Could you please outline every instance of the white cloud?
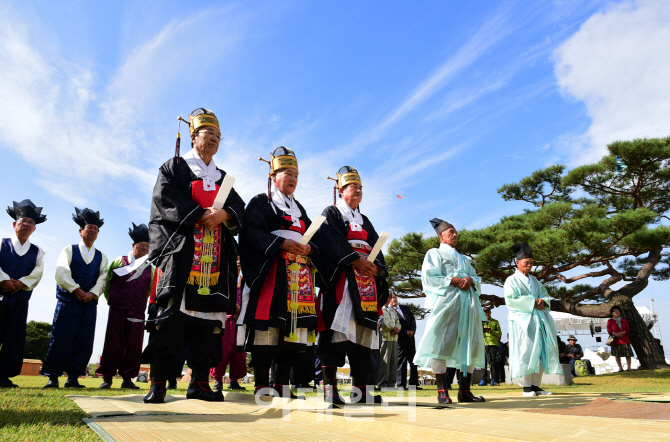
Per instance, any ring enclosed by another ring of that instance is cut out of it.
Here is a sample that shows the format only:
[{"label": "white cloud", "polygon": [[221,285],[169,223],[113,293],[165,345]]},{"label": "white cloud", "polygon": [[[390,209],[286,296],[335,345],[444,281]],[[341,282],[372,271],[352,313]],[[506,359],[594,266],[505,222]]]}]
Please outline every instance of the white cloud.
[{"label": "white cloud", "polygon": [[636,1],[613,5],[603,12],[596,13],[585,22],[578,31],[555,51],[555,73],[560,87],[564,92],[585,103],[587,111],[592,120],[590,128],[573,143],[574,163],[595,162],[606,152],[606,146],[613,141],[647,137],[662,137],[670,135],[670,60],[667,56],[670,51],[670,2],[658,1]]}]

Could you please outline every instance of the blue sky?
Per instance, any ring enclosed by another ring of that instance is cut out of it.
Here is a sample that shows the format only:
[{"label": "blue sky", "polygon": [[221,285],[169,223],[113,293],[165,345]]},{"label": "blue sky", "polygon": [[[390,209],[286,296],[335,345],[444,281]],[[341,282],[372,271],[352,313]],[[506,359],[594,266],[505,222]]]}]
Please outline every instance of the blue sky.
[{"label": "blue sky", "polygon": [[[44,209],[49,221],[39,226],[32,239],[47,252],[45,277],[33,296],[28,319],[50,321],[55,307],[54,261],[64,245],[77,242],[77,226],[70,220],[74,205],[100,210],[105,222],[96,245],[112,259],[130,250],[129,225],[148,221],[150,197],[158,166],[172,156],[178,117],[200,106],[212,109],[219,118],[224,139],[215,162],[237,179],[236,188],[246,201],[266,188],[266,165],[256,160],[281,144],[294,149],[302,166],[297,196],[313,218],[332,202],[332,186],[325,178],[347,163],[361,171],[366,193],[361,207],[378,229],[399,236],[411,230],[431,233],[427,213],[468,229],[484,227],[526,207],[519,203],[504,203],[495,189],[558,161],[573,166],[598,160],[609,141],[670,135],[670,64],[665,56],[670,48],[670,6],[664,2],[555,1],[551,2],[307,2],[157,2],[0,2],[0,150],[5,159],[0,198],[7,205],[28,197]],[[670,338],[670,302],[662,297],[667,286],[655,282],[635,300],[642,305],[655,296],[665,336]],[[99,306],[94,358],[101,353],[108,307]],[[8,237],[12,221],[8,218],[0,233]],[[504,307],[493,316],[506,320]],[[186,137],[181,150],[190,148]]]}]

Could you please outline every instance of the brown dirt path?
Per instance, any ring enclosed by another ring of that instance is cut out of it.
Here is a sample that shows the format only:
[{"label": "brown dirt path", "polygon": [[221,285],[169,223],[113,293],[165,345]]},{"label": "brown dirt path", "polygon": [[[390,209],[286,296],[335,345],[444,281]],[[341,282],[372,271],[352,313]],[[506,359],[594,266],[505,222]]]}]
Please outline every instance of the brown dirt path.
[{"label": "brown dirt path", "polygon": [[524,410],[524,412],[549,414],[581,416],[612,418],[637,419],[656,420],[670,420],[670,403],[654,403],[623,401],[614,401],[603,398],[599,398],[585,405],[556,409],[544,409]]}]

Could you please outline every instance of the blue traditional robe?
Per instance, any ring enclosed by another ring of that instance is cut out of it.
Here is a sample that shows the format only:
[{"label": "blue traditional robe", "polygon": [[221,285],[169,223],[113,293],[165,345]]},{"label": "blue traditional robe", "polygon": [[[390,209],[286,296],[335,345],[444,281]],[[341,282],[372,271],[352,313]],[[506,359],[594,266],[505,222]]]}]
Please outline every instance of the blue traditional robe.
[{"label": "blue traditional robe", "polygon": [[[440,244],[439,248],[429,250],[425,256],[422,268],[422,281],[423,289],[426,294],[425,308],[432,309],[424,334],[418,346],[414,364],[430,369],[432,359],[446,360],[446,366],[456,368],[465,373],[468,366],[485,367],[485,354],[482,321],[486,320],[479,299],[481,291],[481,278],[477,276],[468,258],[459,254],[455,249],[446,244]],[[450,284],[453,277],[463,278],[470,277],[474,283],[470,290],[464,291]]]},{"label": "blue traditional robe", "polygon": [[86,368],[92,353],[97,312],[97,298],[87,303],[80,301],[73,293],[76,288],[80,288],[85,292],[90,292],[98,296],[103,293],[106,280],[107,257],[93,246],[88,251],[83,243],[65,247],[58,259],[56,272],[58,300],[54,315],[50,342],[42,369],[43,374],[50,377],[59,376],[65,371],[69,377],[77,377],[86,373]]},{"label": "blue traditional robe", "polygon": [[[509,313],[509,331],[510,335],[509,348],[510,377],[517,378],[539,372],[541,366],[545,373],[558,374],[564,373],[559,361],[557,341],[557,331],[554,321],[550,314],[550,298],[545,287],[533,276],[527,277],[517,270],[514,274],[508,277],[504,285],[504,294]],[[535,299],[543,299],[547,306],[542,310],[538,310],[535,306]]]},{"label": "blue traditional robe", "polygon": [[21,246],[19,239],[15,237],[2,239],[0,246],[0,280],[7,280],[11,279],[20,280],[27,287],[13,294],[0,291],[0,376],[7,377],[13,377],[19,375],[21,371],[25,349],[27,317],[30,297],[34,288],[40,281],[43,271],[43,259],[44,253],[35,245],[27,241]]}]

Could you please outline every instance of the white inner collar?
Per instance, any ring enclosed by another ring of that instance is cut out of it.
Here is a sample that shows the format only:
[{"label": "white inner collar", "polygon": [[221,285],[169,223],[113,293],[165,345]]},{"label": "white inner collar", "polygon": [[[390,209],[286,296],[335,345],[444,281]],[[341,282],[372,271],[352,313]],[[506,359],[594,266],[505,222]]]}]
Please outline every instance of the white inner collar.
[{"label": "white inner collar", "polygon": [[341,198],[339,198],[336,204],[336,206],[341,213],[345,220],[351,223],[362,225],[363,223],[363,219],[358,207],[354,210]]},{"label": "white inner collar", "polygon": [[24,244],[21,244],[15,233],[11,238],[12,244],[16,253],[20,256],[22,256],[26,254],[29,249],[31,244],[29,239],[26,240]]},{"label": "white inner collar", "polygon": [[183,155],[183,157],[189,167],[196,176],[206,181],[217,182],[221,177],[221,173],[217,168],[213,158],[207,166],[195,149],[191,149],[190,151]]}]

